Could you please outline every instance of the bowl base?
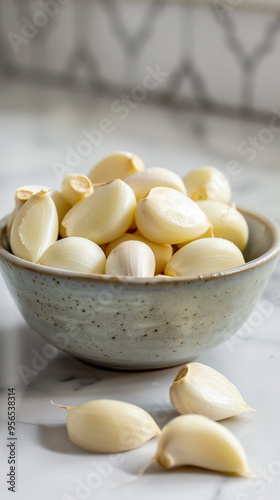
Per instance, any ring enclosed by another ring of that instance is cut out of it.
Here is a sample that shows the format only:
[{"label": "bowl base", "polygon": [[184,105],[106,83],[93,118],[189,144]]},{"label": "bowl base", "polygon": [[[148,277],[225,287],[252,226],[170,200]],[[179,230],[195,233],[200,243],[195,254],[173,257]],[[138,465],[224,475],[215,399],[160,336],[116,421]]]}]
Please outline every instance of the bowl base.
[{"label": "bowl base", "polygon": [[194,361],[197,357],[193,357],[180,361],[173,363],[163,364],[158,361],[158,365],[152,366],[154,365],[148,366],[138,365],[134,367],[115,364],[108,363],[97,362],[79,357],[75,356],[74,358],[88,366],[97,367],[110,371],[127,372],[138,372],[153,371],[174,368],[178,366],[181,366],[187,363]]}]

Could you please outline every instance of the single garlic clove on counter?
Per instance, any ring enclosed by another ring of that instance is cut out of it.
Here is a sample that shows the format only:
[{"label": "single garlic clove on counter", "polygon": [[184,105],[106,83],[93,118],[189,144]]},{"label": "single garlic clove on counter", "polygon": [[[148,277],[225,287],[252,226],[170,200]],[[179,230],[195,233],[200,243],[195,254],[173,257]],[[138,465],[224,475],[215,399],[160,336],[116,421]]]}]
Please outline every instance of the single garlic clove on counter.
[{"label": "single garlic clove on counter", "polygon": [[79,237],[69,237],[54,243],[48,247],[39,260],[39,264],[50,267],[81,273],[85,273],[104,274],[106,259],[104,252],[97,244],[87,239]]},{"label": "single garlic clove on counter", "polygon": [[229,473],[241,476],[250,476],[250,470],[248,466],[245,452],[242,446],[235,436],[228,429],[204,416],[203,415],[181,415],[171,420],[163,429],[159,438],[157,452],[155,458],[160,465],[167,468],[189,465],[217,471],[225,473]]},{"label": "single garlic clove on counter", "polygon": [[131,186],[135,194],[137,202],[144,198],[152,188],[161,186],[164,187],[169,187],[177,190],[183,193],[183,194],[187,194],[185,185],[182,180],[177,174],[170,170],[162,168],[156,167],[152,167],[154,168],[149,168],[135,174],[125,179],[126,183]]},{"label": "single garlic clove on counter", "polygon": [[64,197],[67,202],[72,206],[78,202],[84,199],[93,193],[94,189],[92,184],[89,178],[83,175],[70,173],[64,179],[62,183],[61,190]]},{"label": "single garlic clove on counter", "polygon": [[63,237],[68,236],[78,236],[90,239],[99,245],[107,243],[119,237],[128,229],[132,222],[135,213],[136,201],[133,190],[123,180],[117,179],[100,187],[89,196],[72,207],[63,220],[61,226],[61,234]]},{"label": "single garlic clove on counter", "polygon": [[136,222],[138,229],[143,236],[152,241],[161,244],[176,244],[195,239],[207,231],[210,225],[203,211],[188,197],[182,193],[174,189],[167,187],[157,187],[150,190],[149,194],[138,203],[136,210]]},{"label": "single garlic clove on counter", "polygon": [[191,362],[180,369],[174,380],[169,392],[172,405],[180,414],[190,414],[192,413],[204,415],[213,420],[218,421],[238,414],[245,411],[253,410],[247,406],[237,388],[225,377],[217,371],[210,367],[201,363]]},{"label": "single garlic clove on counter", "polygon": [[112,250],[118,245],[124,241],[134,240],[137,241],[141,241],[149,246],[153,250],[156,261],[156,265],[155,274],[163,273],[166,265],[170,259],[173,253],[172,246],[167,244],[163,245],[152,242],[140,234],[139,230],[134,233],[125,233],[121,236],[115,240],[114,240],[108,244],[105,251],[106,257],[108,257]]},{"label": "single garlic clove on counter", "polygon": [[236,245],[230,241],[220,238],[203,238],[191,242],[179,249],[171,258],[165,269],[165,274],[175,277],[184,276],[191,278],[219,272],[234,268],[243,265],[245,261],[242,253]]},{"label": "single garlic clove on counter", "polygon": [[145,167],[143,160],[138,156],[129,152],[123,151],[118,151],[105,157],[92,168],[88,175],[89,178],[93,184],[98,183],[110,182],[115,179],[125,179],[131,175],[143,170]]},{"label": "single garlic clove on counter", "polygon": [[85,450],[97,453],[117,453],[134,449],[139,447],[154,437],[160,434],[160,430],[153,418],[144,409],[132,404],[115,400],[95,400],[75,407],[71,407],[56,405],[67,410],[67,429],[69,438],[73,444]]},{"label": "single garlic clove on counter", "polygon": [[11,230],[10,243],[13,254],[21,258],[31,262],[38,262],[41,256],[48,247],[58,239],[58,226],[59,224],[57,210],[55,204],[50,195],[51,192],[42,191],[31,196],[17,213],[14,220]]},{"label": "single garlic clove on counter", "polygon": [[183,178],[183,180],[189,196],[195,201],[202,200],[208,200],[208,199],[220,201],[225,203],[229,203],[231,196],[231,189],[228,181],[224,174],[218,169],[213,167],[205,166],[196,169],[192,171]]},{"label": "single garlic clove on counter", "polygon": [[248,225],[242,214],[236,209],[234,205],[228,205],[221,202],[210,200],[202,200],[197,202],[197,204],[206,215],[212,225],[214,236],[230,240],[242,251],[245,249],[248,241],[249,233]]},{"label": "single garlic clove on counter", "polygon": [[128,240],[121,243],[114,248],[109,255],[106,262],[105,272],[107,275],[120,276],[142,277],[146,278],[150,277],[154,277],[155,271],[155,257],[153,252],[149,246],[140,241]]}]

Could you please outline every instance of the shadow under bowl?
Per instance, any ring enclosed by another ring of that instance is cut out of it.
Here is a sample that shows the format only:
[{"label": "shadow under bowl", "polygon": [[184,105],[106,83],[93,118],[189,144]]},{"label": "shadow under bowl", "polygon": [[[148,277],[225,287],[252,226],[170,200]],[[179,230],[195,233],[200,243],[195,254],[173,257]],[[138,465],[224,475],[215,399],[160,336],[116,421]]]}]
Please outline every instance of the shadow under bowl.
[{"label": "shadow under bowl", "polygon": [[157,369],[182,364],[225,341],[238,331],[252,311],[276,265],[280,250],[279,229],[271,220],[249,211],[241,210],[249,226],[249,241],[244,255],[247,264],[230,270],[196,278],[176,278],[170,279],[99,276],[74,273],[33,264],[14,256],[10,250],[6,235],[7,217],[0,221],[0,265],[5,282],[28,325],[46,340],[64,351],[89,363],[122,370],[134,370]]}]

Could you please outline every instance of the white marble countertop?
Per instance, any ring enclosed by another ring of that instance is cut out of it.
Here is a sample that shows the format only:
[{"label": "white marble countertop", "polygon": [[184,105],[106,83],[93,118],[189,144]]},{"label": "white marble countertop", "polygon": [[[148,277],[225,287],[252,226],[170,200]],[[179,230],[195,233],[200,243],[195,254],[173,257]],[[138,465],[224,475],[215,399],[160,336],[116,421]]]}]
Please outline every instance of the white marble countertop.
[{"label": "white marble countertop", "polygon": [[[61,352],[52,352],[52,359],[46,359],[46,343],[25,324],[0,276],[1,434],[1,499],[17,498],[21,500],[67,500],[94,499],[139,500],[145,498],[208,500],[278,500],[280,496],[280,331],[280,269],[278,265],[255,311],[244,327],[231,340],[197,358],[223,373],[239,388],[247,403],[258,410],[223,422],[240,440],[246,451],[251,469],[258,477],[247,479],[232,477],[191,468],[165,471],[155,464],[137,481],[123,484],[137,473],[156,451],[156,438],[137,450],[117,455],[94,455],[78,449],[68,441],[65,426],[65,412],[50,405],[50,399],[62,404],[74,405],[96,398],[110,398],[124,400],[141,406],[151,413],[161,427],[175,415],[168,397],[168,390],[178,368],[136,373],[128,373],[106,370],[84,364]],[[250,163],[238,153],[237,146],[252,133],[259,134],[266,125],[235,122],[211,117],[187,116],[177,112],[147,108],[143,105],[111,135],[107,137],[92,157],[85,159],[80,171],[86,172],[94,160],[115,149],[130,149],[142,156],[149,163],[171,168],[182,174],[190,168],[206,163],[215,165],[225,171],[229,160],[239,161],[240,173],[231,177],[234,199],[245,208],[258,210],[280,223],[279,198],[279,139],[277,135],[257,153],[254,161]],[[85,101],[75,103],[72,97],[51,91],[45,93],[10,87],[4,88],[5,96],[2,105],[3,140],[0,179],[0,211],[1,217],[11,210],[14,189],[19,185],[38,182],[59,186],[50,163],[54,160],[62,161],[65,146],[73,146],[80,140],[80,129],[93,126],[102,114],[108,103],[101,101],[90,109]],[[13,496],[7,489],[8,454],[7,441],[7,390],[10,386],[15,388],[17,416],[16,429],[16,492]],[[192,130],[201,128],[203,133],[198,137]],[[29,370],[25,382],[22,377],[23,369]],[[34,99],[38,105],[33,109]]]}]

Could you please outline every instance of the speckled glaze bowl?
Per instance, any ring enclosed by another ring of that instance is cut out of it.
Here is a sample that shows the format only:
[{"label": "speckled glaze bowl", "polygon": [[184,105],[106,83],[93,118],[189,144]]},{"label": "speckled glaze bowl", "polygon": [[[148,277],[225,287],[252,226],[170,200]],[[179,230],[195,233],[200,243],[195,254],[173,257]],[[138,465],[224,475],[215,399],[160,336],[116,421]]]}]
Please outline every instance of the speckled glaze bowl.
[{"label": "speckled glaze bowl", "polygon": [[171,279],[158,278],[148,279],[121,278],[80,274],[53,269],[29,263],[11,254],[5,232],[7,217],[0,222],[0,266],[7,285],[27,324],[46,340],[72,355],[90,363],[123,370],[155,369],[182,364],[224,341],[234,334],[246,320],[260,296],[277,262],[280,250],[279,231],[273,222],[257,214],[241,210],[249,225],[250,237],[245,254],[246,264],[234,269],[194,279],[181,278]]}]

